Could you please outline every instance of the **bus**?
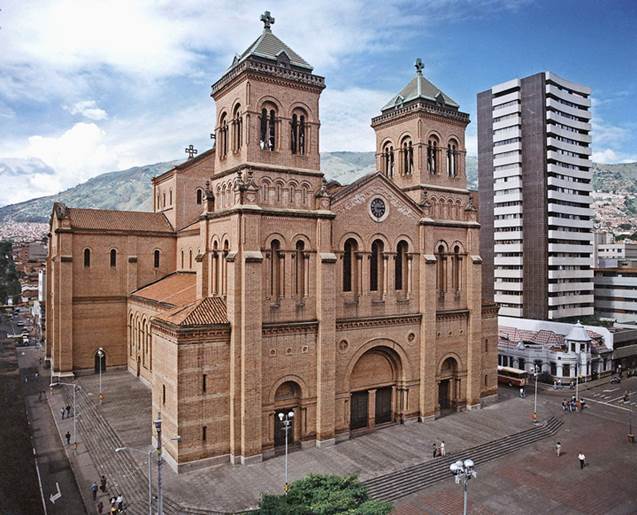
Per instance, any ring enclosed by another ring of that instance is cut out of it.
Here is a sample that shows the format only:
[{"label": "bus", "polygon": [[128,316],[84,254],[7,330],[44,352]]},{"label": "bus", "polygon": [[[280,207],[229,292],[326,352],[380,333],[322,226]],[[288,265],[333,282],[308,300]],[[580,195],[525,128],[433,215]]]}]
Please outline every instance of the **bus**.
[{"label": "bus", "polygon": [[498,382],[504,384],[511,386],[522,387],[526,386],[528,383],[528,372],[520,369],[509,367],[502,366],[498,366],[497,373],[498,371]]}]

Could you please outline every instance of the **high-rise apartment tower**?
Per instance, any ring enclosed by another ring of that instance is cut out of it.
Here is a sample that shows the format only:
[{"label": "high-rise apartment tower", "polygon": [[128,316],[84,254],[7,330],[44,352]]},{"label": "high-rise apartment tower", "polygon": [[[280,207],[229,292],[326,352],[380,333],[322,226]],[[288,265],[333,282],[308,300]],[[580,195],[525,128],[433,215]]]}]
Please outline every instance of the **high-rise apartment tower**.
[{"label": "high-rise apartment tower", "polygon": [[492,298],[500,305],[500,315],[553,320],[582,317],[593,314],[593,297],[592,240],[593,216],[590,193],[592,188],[590,88],[566,80],[550,72],[543,72],[521,79],[510,80],[478,94],[478,136],[481,242],[485,297]]}]

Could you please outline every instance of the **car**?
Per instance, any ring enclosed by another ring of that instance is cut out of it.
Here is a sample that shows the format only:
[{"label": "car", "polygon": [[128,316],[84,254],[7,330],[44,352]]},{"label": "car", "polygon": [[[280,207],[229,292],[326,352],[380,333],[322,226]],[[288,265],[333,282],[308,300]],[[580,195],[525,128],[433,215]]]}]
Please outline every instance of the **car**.
[{"label": "car", "polygon": [[611,384],[616,384],[621,383],[621,378],[618,376],[613,376],[610,381]]}]

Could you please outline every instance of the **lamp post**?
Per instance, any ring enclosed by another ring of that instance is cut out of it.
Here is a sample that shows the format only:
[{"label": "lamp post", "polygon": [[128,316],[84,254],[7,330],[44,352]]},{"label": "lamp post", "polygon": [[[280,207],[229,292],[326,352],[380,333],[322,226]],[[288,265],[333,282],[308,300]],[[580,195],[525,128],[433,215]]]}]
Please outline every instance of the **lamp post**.
[{"label": "lamp post", "polygon": [[103,400],[102,385],[102,374],[103,362],[102,360],[105,354],[103,348],[99,347],[97,351],[98,360],[99,374],[99,400],[100,404],[101,404]]},{"label": "lamp post", "polygon": [[81,387],[74,383],[66,383],[58,381],[59,382],[50,385],[51,390],[54,386],[58,385],[62,386],[73,387],[73,438],[74,448],[77,449],[77,424],[76,419],[77,421],[76,398],[76,391]]},{"label": "lamp post", "polygon": [[463,483],[464,495],[463,515],[467,515],[468,499],[468,482],[472,479],[477,477],[477,473],[474,468],[474,462],[470,459],[459,460],[450,465],[450,471],[454,476],[456,484]]},{"label": "lamp post", "polygon": [[534,402],[533,421],[535,423],[537,423],[537,396],[538,374],[538,365],[534,363],[534,375],[535,381],[534,398]]},{"label": "lamp post", "polygon": [[148,514],[152,515],[152,466],[151,457],[154,450],[152,447],[148,452],[133,448],[123,447],[114,449],[117,453],[122,452],[127,450],[136,452],[141,453],[147,456],[148,460]]},{"label": "lamp post", "polygon": [[285,478],[284,491],[287,496],[289,486],[288,483],[288,433],[291,426],[294,415],[294,411],[290,411],[286,414],[280,412],[278,415],[279,419],[283,424],[283,429],[285,432]]},{"label": "lamp post", "polygon": [[157,515],[163,515],[163,499],[161,477],[162,453],[162,449],[161,428],[162,422],[159,413],[157,418],[154,422],[155,428],[157,432],[157,442],[156,446],[157,456],[157,490],[158,494],[157,501]]}]

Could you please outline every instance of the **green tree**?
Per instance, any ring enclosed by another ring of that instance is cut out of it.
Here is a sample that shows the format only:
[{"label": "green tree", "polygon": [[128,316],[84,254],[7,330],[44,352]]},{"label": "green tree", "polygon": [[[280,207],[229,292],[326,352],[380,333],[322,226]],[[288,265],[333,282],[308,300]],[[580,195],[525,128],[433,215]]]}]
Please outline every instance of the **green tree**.
[{"label": "green tree", "polygon": [[329,515],[336,514],[359,515],[387,515],[391,510],[391,504],[386,502],[370,500],[365,486],[359,482],[356,476],[317,475],[312,474],[301,480],[296,481],[291,484],[287,495],[264,495],[260,503],[258,513],[262,515]]}]

